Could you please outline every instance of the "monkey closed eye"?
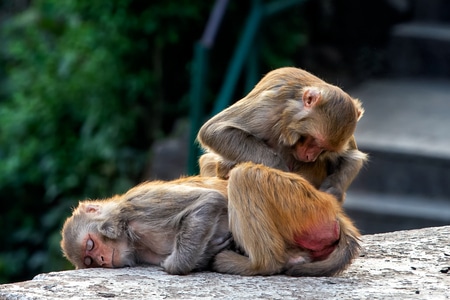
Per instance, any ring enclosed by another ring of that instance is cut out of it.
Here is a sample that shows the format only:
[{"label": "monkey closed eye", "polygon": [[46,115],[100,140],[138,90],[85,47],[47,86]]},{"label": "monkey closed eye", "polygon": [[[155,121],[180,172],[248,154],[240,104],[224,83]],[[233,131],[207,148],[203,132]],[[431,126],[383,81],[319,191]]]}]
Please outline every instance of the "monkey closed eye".
[{"label": "monkey closed eye", "polygon": [[92,263],[92,258],[90,257],[85,257],[84,262],[84,263],[86,266],[90,266]]},{"label": "monkey closed eye", "polygon": [[[85,251],[91,251],[93,250],[95,245],[93,240],[90,238],[88,238],[86,242],[86,246]],[[91,266],[91,265],[93,262],[92,258],[88,256],[87,255],[84,259],[84,262],[85,266]]]},{"label": "monkey closed eye", "polygon": [[91,251],[94,247],[94,242],[90,239],[88,239],[86,243],[86,249],[87,251]]}]

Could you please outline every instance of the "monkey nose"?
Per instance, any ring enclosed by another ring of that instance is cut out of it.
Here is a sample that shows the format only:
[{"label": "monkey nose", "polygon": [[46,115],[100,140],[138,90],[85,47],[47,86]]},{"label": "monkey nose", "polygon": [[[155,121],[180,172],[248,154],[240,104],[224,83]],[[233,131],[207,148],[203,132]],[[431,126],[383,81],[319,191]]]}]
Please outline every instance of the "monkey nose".
[{"label": "monkey nose", "polygon": [[97,259],[98,264],[101,266],[103,266],[105,263],[104,258],[101,254]]}]

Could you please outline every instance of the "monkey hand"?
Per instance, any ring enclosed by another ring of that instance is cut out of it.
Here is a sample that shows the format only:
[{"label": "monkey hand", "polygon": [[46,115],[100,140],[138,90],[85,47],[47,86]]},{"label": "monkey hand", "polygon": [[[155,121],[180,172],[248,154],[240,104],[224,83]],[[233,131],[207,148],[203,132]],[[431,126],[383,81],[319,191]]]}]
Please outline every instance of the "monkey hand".
[{"label": "monkey hand", "polygon": [[211,258],[215,256],[218,253],[227,248],[232,244],[233,240],[232,236],[230,232],[229,232],[224,235],[211,240],[209,242],[206,248],[208,249],[202,253],[202,249],[190,249],[189,253],[182,253],[179,251],[173,251],[161,264],[165,271],[170,274],[180,275],[184,275],[189,273],[194,270],[200,270],[205,268],[209,262]]},{"label": "monkey hand", "polygon": [[343,202],[345,198],[345,194],[342,189],[334,184],[333,183],[333,182],[329,177],[325,179],[321,185],[319,190],[327,193],[332,195],[337,199],[339,203],[343,203]]},{"label": "monkey hand", "polygon": [[228,248],[232,245],[233,241],[233,238],[231,232],[228,232],[226,235],[216,238],[210,241],[210,245],[208,245],[209,250],[212,255],[214,255]]},{"label": "monkey hand", "polygon": [[192,266],[192,262],[185,258],[177,252],[172,252],[172,254],[167,257],[162,263],[161,261],[161,265],[167,273],[174,275],[185,275],[191,272],[192,270],[195,266],[195,261]]},{"label": "monkey hand", "polygon": [[280,159],[273,167],[274,168],[285,172],[289,172],[291,171],[289,167],[284,161]]},{"label": "monkey hand", "polygon": [[313,261],[322,260],[328,257],[328,255],[332,253],[336,247],[340,237],[340,226],[338,220],[334,220],[334,221],[326,223],[314,228],[307,231],[299,235],[294,237],[295,242],[302,248],[307,250],[310,252],[309,256]]},{"label": "monkey hand", "polygon": [[100,224],[98,229],[100,233],[110,239],[115,239],[119,238],[124,229],[122,225],[116,222],[110,221],[106,221],[101,224]]},{"label": "monkey hand", "polygon": [[259,163],[271,168],[272,168],[286,172],[288,172],[292,171],[290,167],[287,162],[283,159],[281,154],[280,154],[275,150],[269,147],[263,154],[254,160],[255,163]]},{"label": "monkey hand", "polygon": [[232,168],[233,169],[236,165],[237,164],[229,161],[221,160],[222,161],[218,161],[216,167],[216,174],[219,178],[227,180],[229,178],[229,174]]}]

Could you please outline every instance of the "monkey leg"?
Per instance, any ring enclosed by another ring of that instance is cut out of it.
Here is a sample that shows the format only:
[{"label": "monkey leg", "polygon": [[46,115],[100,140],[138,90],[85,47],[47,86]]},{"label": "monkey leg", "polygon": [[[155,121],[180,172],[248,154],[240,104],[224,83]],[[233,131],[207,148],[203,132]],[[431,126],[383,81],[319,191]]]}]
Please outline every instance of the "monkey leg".
[{"label": "monkey leg", "polygon": [[223,195],[215,191],[206,191],[201,194],[195,203],[185,209],[179,217],[181,221],[176,236],[172,252],[164,261],[162,265],[166,271],[171,274],[186,274],[196,269],[201,269],[206,267],[215,254],[228,246],[230,242],[230,238],[228,230],[220,230],[220,226],[226,218],[227,214],[227,202]]},{"label": "monkey leg", "polygon": [[286,260],[285,255],[285,243],[276,222],[276,209],[273,208],[276,195],[270,193],[274,191],[266,188],[265,183],[259,182],[260,178],[253,168],[245,168],[240,165],[231,171],[229,182],[229,225],[236,243],[244,250],[248,257],[231,251],[224,251],[218,254],[215,258],[214,269],[219,272],[246,275],[266,275],[279,273],[284,265]]}]

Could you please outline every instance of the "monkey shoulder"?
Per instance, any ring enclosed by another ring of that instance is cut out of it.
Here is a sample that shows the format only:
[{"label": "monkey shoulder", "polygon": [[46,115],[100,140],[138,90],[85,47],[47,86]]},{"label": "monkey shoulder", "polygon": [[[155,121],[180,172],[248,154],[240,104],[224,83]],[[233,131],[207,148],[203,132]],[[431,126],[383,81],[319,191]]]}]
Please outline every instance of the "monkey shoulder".
[{"label": "monkey shoulder", "polygon": [[153,184],[153,182],[144,183],[128,191],[124,196],[123,201],[126,202],[129,210],[135,209],[136,210],[144,209],[147,211],[154,213],[166,210],[176,210],[180,211],[196,202],[200,203],[224,203],[226,206],[226,181],[222,180],[210,179],[212,187],[200,185],[200,182],[187,180],[183,181],[169,181],[162,184]]}]

